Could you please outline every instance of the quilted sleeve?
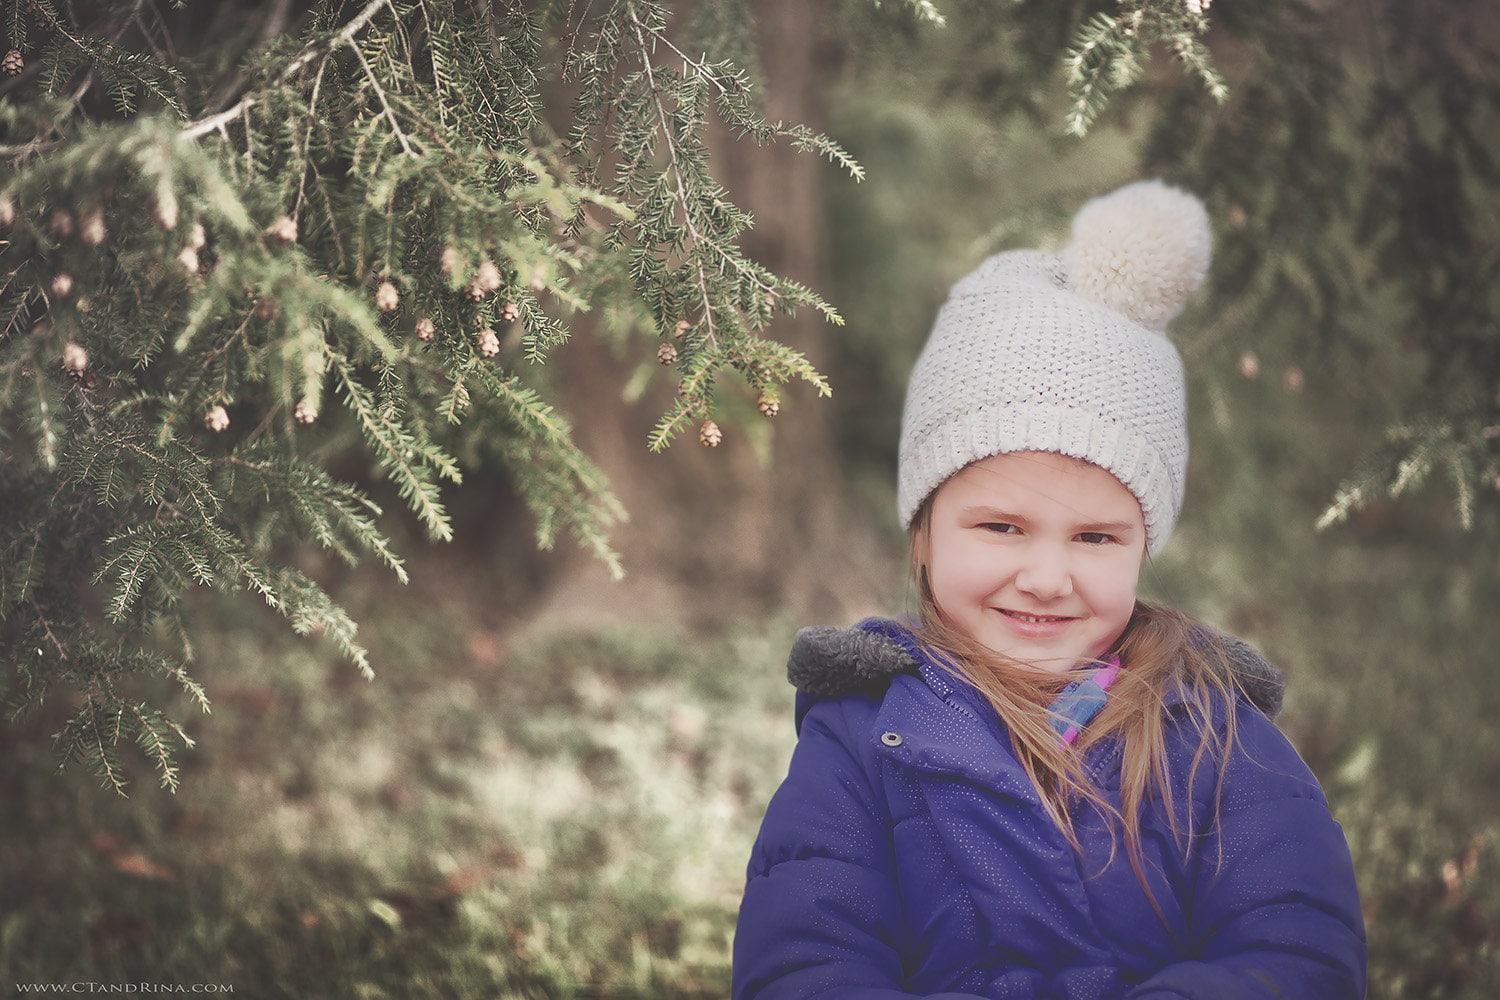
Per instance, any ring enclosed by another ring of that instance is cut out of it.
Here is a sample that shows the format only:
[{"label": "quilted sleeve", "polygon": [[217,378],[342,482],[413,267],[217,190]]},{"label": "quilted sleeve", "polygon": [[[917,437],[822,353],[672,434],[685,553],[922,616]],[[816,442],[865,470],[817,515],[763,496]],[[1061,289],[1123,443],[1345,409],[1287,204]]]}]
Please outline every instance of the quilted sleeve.
[{"label": "quilted sleeve", "polygon": [[[889,816],[870,776],[874,754],[861,751],[855,734],[868,733],[868,725],[851,724],[851,716],[869,717],[870,699],[854,696],[815,702],[804,717],[787,776],[770,803],[752,853],[734,944],[733,993],[735,1000],[788,1000],[805,998],[889,1000],[914,996],[900,989],[902,917],[895,887]],[[959,994],[941,994],[949,1000],[959,1000]]]},{"label": "quilted sleeve", "polygon": [[1366,940],[1348,845],[1315,779],[1288,740],[1262,713],[1242,705],[1236,717],[1238,745],[1224,776],[1217,819],[1198,846],[1190,868],[1192,900],[1187,960],[1168,966],[1130,992],[1131,1000],[1360,1000],[1365,993]]}]

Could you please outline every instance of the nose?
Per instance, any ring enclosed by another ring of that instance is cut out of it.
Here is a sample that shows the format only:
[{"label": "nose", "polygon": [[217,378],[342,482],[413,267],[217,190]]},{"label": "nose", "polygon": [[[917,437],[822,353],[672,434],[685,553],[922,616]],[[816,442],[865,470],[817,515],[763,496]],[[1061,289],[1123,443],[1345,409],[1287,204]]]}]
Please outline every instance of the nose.
[{"label": "nose", "polygon": [[1072,575],[1066,556],[1054,547],[1038,545],[1030,548],[1015,576],[1015,584],[1018,589],[1040,601],[1050,601],[1069,596],[1073,593]]}]

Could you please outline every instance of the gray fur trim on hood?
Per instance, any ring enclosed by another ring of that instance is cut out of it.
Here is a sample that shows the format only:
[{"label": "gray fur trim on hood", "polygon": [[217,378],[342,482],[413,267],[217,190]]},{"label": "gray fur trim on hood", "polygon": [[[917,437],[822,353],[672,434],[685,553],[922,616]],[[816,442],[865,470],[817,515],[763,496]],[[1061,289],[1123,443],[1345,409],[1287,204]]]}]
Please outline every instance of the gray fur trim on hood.
[{"label": "gray fur trim on hood", "polygon": [[1226,653],[1237,684],[1247,697],[1269,718],[1273,720],[1278,716],[1282,708],[1285,683],[1281,671],[1261,655],[1253,646],[1239,638],[1225,633],[1218,633],[1218,637]]},{"label": "gray fur trim on hood", "polygon": [[799,691],[818,696],[834,696],[872,687],[882,687],[892,677],[901,673],[916,673],[921,661],[896,641],[882,634],[858,628],[842,629],[830,626],[805,627],[798,631],[788,657],[787,678]]},{"label": "gray fur trim on hood", "polygon": [[[797,633],[787,661],[787,679],[800,691],[813,696],[836,696],[857,691],[883,688],[896,674],[916,673],[922,663],[908,647],[882,630],[871,630],[871,622],[848,629],[825,626],[803,628]],[[1223,647],[1240,689],[1268,717],[1274,719],[1282,707],[1284,684],[1281,672],[1248,643],[1222,632],[1215,635]],[[893,623],[882,623],[888,629]]]}]

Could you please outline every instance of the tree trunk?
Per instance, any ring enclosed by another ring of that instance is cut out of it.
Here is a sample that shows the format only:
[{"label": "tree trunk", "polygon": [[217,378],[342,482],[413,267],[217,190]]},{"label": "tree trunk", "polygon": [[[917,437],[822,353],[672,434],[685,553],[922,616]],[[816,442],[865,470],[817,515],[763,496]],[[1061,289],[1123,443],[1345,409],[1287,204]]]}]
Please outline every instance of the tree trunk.
[{"label": "tree trunk", "polygon": [[[772,459],[763,466],[750,444],[751,426],[723,420],[724,440],[718,448],[704,448],[688,433],[661,455],[648,452],[645,437],[670,400],[670,380],[664,377],[635,403],[621,401],[624,366],[597,337],[584,335],[559,352],[561,407],[573,421],[577,441],[606,472],[632,518],[614,534],[628,574],[624,583],[611,583],[602,567],[579,552],[557,553],[533,627],[562,628],[620,619],[703,627],[787,608],[797,620],[843,620],[871,609],[900,571],[875,543],[873,531],[847,494],[832,433],[833,405],[804,383],[787,386],[774,427]],[[782,144],[759,146],[717,134],[711,164],[735,203],[752,212],[756,225],[742,240],[747,255],[781,274],[821,291],[827,285],[824,182],[836,174],[825,161]],[[764,0],[755,5],[767,118],[822,127],[825,4],[796,0]],[[778,321],[769,333],[819,364],[824,340],[837,330],[809,309]],[[724,380],[724,394],[743,390]]]}]

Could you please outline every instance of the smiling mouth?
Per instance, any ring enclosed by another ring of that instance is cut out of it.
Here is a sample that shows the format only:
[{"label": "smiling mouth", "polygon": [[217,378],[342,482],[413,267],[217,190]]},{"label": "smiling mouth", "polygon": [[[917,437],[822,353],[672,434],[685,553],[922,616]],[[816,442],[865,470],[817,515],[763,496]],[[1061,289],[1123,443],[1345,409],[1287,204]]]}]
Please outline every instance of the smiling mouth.
[{"label": "smiling mouth", "polygon": [[1050,624],[1072,620],[1070,616],[1038,615],[1025,613],[1003,609],[997,609],[1005,616],[1018,621],[1030,624]]}]

